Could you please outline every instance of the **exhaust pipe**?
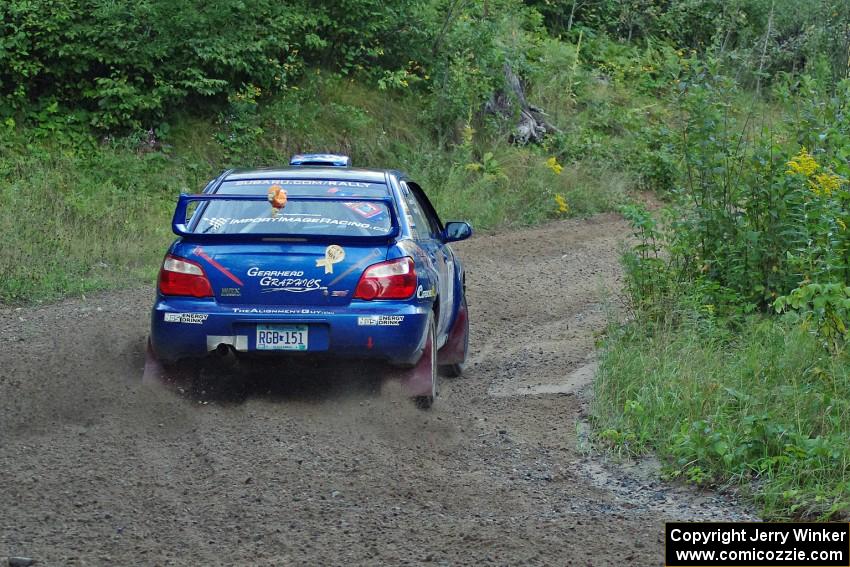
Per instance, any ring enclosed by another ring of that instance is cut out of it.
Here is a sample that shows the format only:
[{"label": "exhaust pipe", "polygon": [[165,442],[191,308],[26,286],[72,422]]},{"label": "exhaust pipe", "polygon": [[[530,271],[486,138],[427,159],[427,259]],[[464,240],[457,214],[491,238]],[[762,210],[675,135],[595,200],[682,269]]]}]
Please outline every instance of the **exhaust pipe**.
[{"label": "exhaust pipe", "polygon": [[[150,338],[148,337],[145,352],[145,358],[142,379],[142,384],[162,384],[167,378],[167,373],[152,346]],[[219,343],[210,353],[211,362],[214,366],[228,369],[232,369],[238,366],[238,360],[234,346],[226,343]]]}]

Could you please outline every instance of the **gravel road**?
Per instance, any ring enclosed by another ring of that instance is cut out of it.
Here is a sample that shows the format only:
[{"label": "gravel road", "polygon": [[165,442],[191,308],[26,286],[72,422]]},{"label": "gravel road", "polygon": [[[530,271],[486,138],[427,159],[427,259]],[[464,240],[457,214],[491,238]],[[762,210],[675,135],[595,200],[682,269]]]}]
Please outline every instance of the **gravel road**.
[{"label": "gravel road", "polygon": [[550,224],[540,228],[477,237],[456,247],[466,263],[472,326],[471,355],[465,378],[443,380],[440,397],[432,411],[417,411],[390,382],[381,382],[372,367],[275,367],[249,371],[237,386],[216,395],[175,386],[142,386],[143,349],[152,294],[149,288],[115,292],[38,308],[0,308],[0,502],[0,555],[32,557],[44,565],[661,565],[663,520],[752,519],[750,511],[717,495],[659,482],[652,462],[618,463],[587,451],[584,424],[594,367],[593,348],[609,313],[616,310],[621,275],[617,257],[627,228],[617,216],[604,215]]}]

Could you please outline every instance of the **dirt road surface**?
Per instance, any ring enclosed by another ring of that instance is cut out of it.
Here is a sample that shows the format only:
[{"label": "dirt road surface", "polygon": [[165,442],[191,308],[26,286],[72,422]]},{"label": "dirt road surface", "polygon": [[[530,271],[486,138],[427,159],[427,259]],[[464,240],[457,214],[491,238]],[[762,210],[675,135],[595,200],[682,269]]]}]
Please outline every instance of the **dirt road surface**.
[{"label": "dirt road surface", "polygon": [[471,356],[465,378],[443,380],[440,399],[432,411],[417,410],[392,385],[373,379],[374,370],[361,366],[293,369],[283,366],[247,374],[235,387],[217,394],[140,383],[152,290],[147,288],[100,295],[38,308],[0,310],[0,556],[25,556],[52,565],[661,565],[663,520],[745,519],[748,511],[716,495],[658,482],[651,463],[622,464],[587,451],[584,424],[594,367],[593,347],[609,311],[617,309],[620,243],[628,231],[616,216],[602,216],[474,239],[456,246],[467,266],[472,331]]}]

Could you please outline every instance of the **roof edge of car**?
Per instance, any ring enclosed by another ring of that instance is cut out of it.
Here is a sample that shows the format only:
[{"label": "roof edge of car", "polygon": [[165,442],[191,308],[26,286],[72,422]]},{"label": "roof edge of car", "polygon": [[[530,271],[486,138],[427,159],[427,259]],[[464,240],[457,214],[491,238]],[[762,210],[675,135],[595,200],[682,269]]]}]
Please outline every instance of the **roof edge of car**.
[{"label": "roof edge of car", "polygon": [[297,166],[293,167],[242,169],[232,169],[225,172],[220,177],[222,181],[276,179],[284,178],[295,179],[318,179],[341,180],[352,180],[379,183],[385,182],[387,174],[402,176],[400,172],[393,170],[362,168],[345,168],[329,166]]}]

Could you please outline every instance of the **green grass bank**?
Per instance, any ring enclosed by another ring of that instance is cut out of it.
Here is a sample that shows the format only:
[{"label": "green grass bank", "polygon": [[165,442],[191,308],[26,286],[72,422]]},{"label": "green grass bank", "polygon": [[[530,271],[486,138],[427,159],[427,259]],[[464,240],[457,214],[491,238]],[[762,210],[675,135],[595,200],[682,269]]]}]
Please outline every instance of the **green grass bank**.
[{"label": "green grass bank", "polygon": [[815,336],[797,321],[755,317],[747,321],[737,334],[726,331],[703,319],[695,319],[678,328],[657,329],[652,333],[633,325],[619,330],[604,352],[596,384],[595,414],[599,438],[619,451],[636,455],[655,450],[665,461],[667,474],[702,485],[725,485],[736,489],[759,504],[765,517],[773,519],[806,518],[846,519],[850,513],[850,416],[850,369],[846,355],[834,356],[825,351]]}]

